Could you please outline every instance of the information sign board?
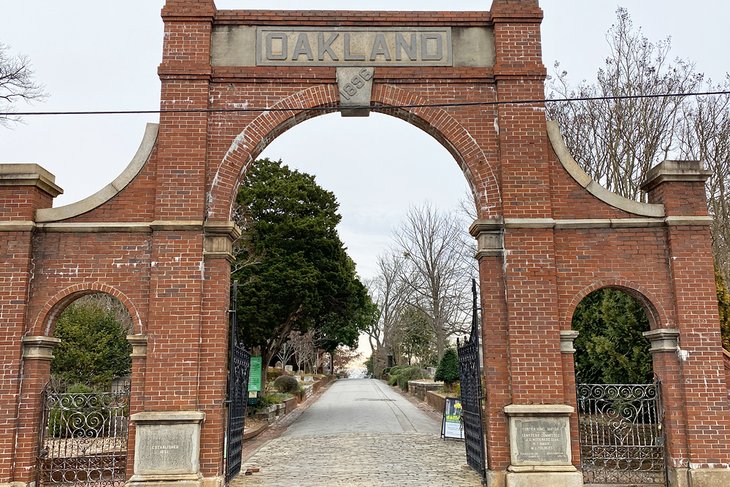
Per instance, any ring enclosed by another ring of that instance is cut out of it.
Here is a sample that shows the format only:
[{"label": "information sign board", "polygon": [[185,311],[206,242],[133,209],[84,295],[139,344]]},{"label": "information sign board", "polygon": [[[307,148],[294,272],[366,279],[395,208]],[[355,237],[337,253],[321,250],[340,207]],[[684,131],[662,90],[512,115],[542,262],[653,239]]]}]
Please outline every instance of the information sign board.
[{"label": "information sign board", "polygon": [[249,380],[248,389],[249,393],[261,391],[262,367],[262,360],[261,356],[252,356],[250,359],[250,363]]},{"label": "information sign board", "polygon": [[447,397],[445,401],[442,423],[442,428],[441,435],[443,438],[464,439],[463,423],[461,419],[462,407],[461,402],[459,398]]}]

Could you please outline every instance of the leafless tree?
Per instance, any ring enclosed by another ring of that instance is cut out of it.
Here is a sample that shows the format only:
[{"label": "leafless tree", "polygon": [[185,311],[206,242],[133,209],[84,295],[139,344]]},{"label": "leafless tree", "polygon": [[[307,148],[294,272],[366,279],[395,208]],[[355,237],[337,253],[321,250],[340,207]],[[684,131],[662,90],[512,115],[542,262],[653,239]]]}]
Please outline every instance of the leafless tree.
[{"label": "leafless tree", "polygon": [[699,91],[726,91],[730,89],[730,74],[720,83],[714,83],[695,71],[694,64],[686,60],[670,58],[670,38],[654,44],[643,35],[640,28],[635,30],[627,10],[618,8],[617,21],[608,31],[607,38],[610,51],[603,68],[599,70],[595,84],[583,82],[576,89],[569,84],[567,73],[556,63],[557,74],[547,83],[548,98],[587,97],[608,97],[601,100],[566,103],[548,103],[548,116],[558,122],[568,147],[586,172],[607,188],[628,198],[640,200],[646,197],[638,190],[651,166],[669,158],[702,160],[713,173],[706,185],[710,211],[713,216],[713,248],[717,265],[726,279],[730,276],[730,150],[730,97],[726,95],[699,96],[695,97],[661,96],[644,99],[608,99],[612,97],[639,95],[661,95]]},{"label": "leafless tree", "polygon": [[386,366],[388,354],[397,355],[397,350],[394,349],[394,332],[400,312],[406,302],[407,290],[401,277],[405,260],[399,255],[391,251],[378,257],[378,275],[368,285],[369,291],[379,311],[378,317],[366,331],[373,354],[373,371],[376,376],[380,375]]},{"label": "leafless tree", "polygon": [[405,221],[397,232],[395,238],[396,247],[404,257],[404,264],[401,276],[408,292],[408,304],[418,309],[430,318],[435,338],[437,354],[440,359],[448,345],[448,339],[455,334],[467,333],[469,321],[468,313],[470,298],[469,287],[474,268],[473,262],[474,248],[469,251],[469,243],[474,241],[465,237],[467,225],[458,213],[442,213],[428,205],[410,209]]},{"label": "leafless tree", "polygon": [[547,103],[548,116],[559,123],[567,144],[576,160],[592,178],[610,190],[631,199],[640,200],[645,197],[639,188],[647,171],[655,164],[678,152],[679,148],[678,127],[684,112],[693,99],[674,96],[662,96],[650,98],[620,98],[635,96],[694,92],[702,84],[703,76],[695,72],[693,64],[680,59],[670,60],[670,38],[653,44],[639,30],[634,28],[627,10],[620,7],[617,11],[617,21],[608,31],[607,40],[610,51],[604,65],[597,73],[597,81],[593,84],[582,82],[576,89],[569,84],[567,71],[561,71],[559,62],[555,64],[556,73],[547,84],[548,98],[605,97],[602,99],[569,103]]},{"label": "leafless tree", "polygon": [[[713,95],[699,98],[693,104],[689,105],[679,129],[681,157],[685,159],[701,160],[712,173],[707,183],[707,192],[710,212],[714,218],[712,228],[714,253],[717,266],[726,280],[730,272],[730,95]],[[727,75],[723,83],[715,85],[708,83],[708,91],[730,91],[730,75]]]},{"label": "leafless tree", "polygon": [[277,359],[282,363],[282,368],[285,368],[287,364],[294,354],[294,347],[290,340],[288,340],[282,344],[278,351],[276,355]]},{"label": "leafless tree", "polygon": [[[42,86],[34,81],[29,59],[24,55],[11,56],[7,45],[0,43],[0,112],[12,112],[14,104],[20,101],[30,102],[30,101],[43,99],[45,94]],[[18,117],[10,115],[0,115],[0,125],[7,125],[11,122],[19,120]]]},{"label": "leafless tree", "polygon": [[293,356],[297,365],[298,372],[302,373],[304,369],[304,366],[310,363],[312,355],[318,353],[314,341],[314,331],[311,330],[305,333],[295,332],[290,333],[289,340],[293,348]]}]

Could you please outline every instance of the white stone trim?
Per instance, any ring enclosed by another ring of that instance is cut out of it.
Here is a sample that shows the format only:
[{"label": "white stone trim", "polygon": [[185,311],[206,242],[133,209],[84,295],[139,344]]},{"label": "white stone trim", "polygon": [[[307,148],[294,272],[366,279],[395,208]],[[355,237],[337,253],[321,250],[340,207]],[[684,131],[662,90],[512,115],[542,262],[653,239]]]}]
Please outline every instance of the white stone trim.
[{"label": "white stone trim", "polygon": [[652,217],[665,217],[665,212],[664,205],[660,204],[650,204],[637,202],[623,197],[604,188],[584,172],[573,158],[564,141],[557,122],[553,121],[547,121],[547,130],[549,139],[556,154],[560,162],[573,179],[582,187],[598,199],[618,209],[631,213],[643,216]]},{"label": "white stone trim", "polygon": [[53,355],[52,354],[53,350],[61,341],[60,339],[46,336],[26,336],[22,338],[23,354],[23,358],[26,359],[53,360]]},{"label": "white stone trim", "polygon": [[561,330],[560,332],[561,346],[561,353],[575,353],[574,343],[578,336],[579,336],[579,332],[575,330]]},{"label": "white stone trim", "polygon": [[141,143],[136,153],[127,167],[116,179],[96,193],[88,197],[74,203],[56,208],[36,209],[36,222],[55,222],[71,218],[88,212],[102,205],[115,196],[127,186],[139,173],[149,159],[156,142],[159,128],[159,124],[148,123]]},{"label": "white stone trim", "polygon": [[651,343],[650,352],[675,352],[678,348],[678,340],[680,333],[678,329],[657,329],[642,333]]}]

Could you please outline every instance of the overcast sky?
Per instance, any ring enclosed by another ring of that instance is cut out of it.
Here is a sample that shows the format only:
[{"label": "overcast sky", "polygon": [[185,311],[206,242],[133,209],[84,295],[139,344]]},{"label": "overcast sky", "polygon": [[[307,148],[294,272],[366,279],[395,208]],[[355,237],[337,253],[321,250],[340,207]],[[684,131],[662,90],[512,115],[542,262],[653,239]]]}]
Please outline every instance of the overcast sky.
[{"label": "overcast sky", "polygon": [[[340,232],[363,277],[372,277],[376,255],[384,250],[392,231],[410,207],[428,201],[441,208],[452,209],[466,194],[466,183],[453,158],[428,135],[403,121],[376,114],[367,119],[343,119],[336,114],[315,118],[288,131],[273,142],[263,154],[315,175],[321,185],[337,194],[343,216]],[[111,110],[158,109],[160,84],[155,71],[161,59],[162,23],[159,14],[164,0],[2,0],[0,42],[9,45],[13,54],[21,53],[30,57],[38,80],[44,84],[49,95],[46,101],[17,109],[58,110]],[[604,0],[540,0],[546,17],[542,25],[544,61],[549,70],[558,59],[574,80],[592,79],[607,53],[605,33],[615,19],[617,5],[627,7],[634,21],[652,41],[672,35],[673,55],[694,60],[698,70],[718,80],[730,69],[728,61],[730,2],[719,0],[626,0],[619,2]],[[55,206],[71,203],[92,194],[113,180],[127,166],[141,139],[146,122],[156,122],[157,116],[126,115],[110,117],[26,117],[23,123],[0,129],[0,162],[37,162],[52,172],[66,193],[56,199]],[[348,9],[385,10],[488,10],[491,1],[445,0],[352,0],[346,3]],[[343,6],[341,0],[302,1],[218,0],[218,8],[289,8],[334,9]]]}]

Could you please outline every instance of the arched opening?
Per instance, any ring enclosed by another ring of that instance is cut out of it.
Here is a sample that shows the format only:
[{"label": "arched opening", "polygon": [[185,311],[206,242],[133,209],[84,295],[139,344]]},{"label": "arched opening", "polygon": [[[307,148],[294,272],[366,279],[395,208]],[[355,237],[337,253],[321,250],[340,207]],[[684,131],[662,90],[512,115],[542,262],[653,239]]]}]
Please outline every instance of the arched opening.
[{"label": "arched opening", "polygon": [[666,473],[661,387],[653,370],[650,342],[643,334],[651,329],[651,317],[656,315],[648,300],[637,291],[616,287],[605,287],[593,291],[580,301],[572,316],[572,329],[579,333],[575,341],[575,366],[581,463],[585,485],[599,485],[634,482],[644,485],[664,485]]},{"label": "arched opening", "polygon": [[[387,244],[389,234],[407,214],[409,205],[416,205],[427,199],[442,208],[448,200],[452,208],[457,207],[460,199],[467,197],[473,207],[473,189],[467,184],[463,173],[454,163],[454,154],[444,148],[443,141],[424,136],[421,127],[407,124],[397,118],[374,114],[368,119],[341,119],[337,113],[314,118],[279,135],[265,150],[257,149],[257,160],[267,157],[316,176],[316,182],[326,189],[335,193],[342,213],[342,221],[337,227],[346,248],[356,262],[358,276],[364,279],[373,277],[378,272],[377,257],[378,249]],[[247,176],[254,177],[255,161],[244,164],[245,173],[241,176],[244,186]],[[476,216],[475,209],[469,218],[464,218],[463,237],[473,242],[467,231],[469,225]],[[471,302],[470,279],[463,281],[464,298],[467,303]],[[274,353],[272,360],[285,368],[288,357]],[[474,250],[463,254],[464,259],[474,264]],[[270,378],[277,378],[281,384],[283,371],[272,371]],[[375,403],[378,399],[372,398],[368,404],[375,408],[386,404]],[[408,260],[401,252],[401,264]],[[264,360],[263,366],[276,365]],[[262,384],[262,393],[266,392],[267,384]],[[464,324],[467,330],[469,314]],[[279,127],[289,128],[285,123]],[[295,369],[301,364],[293,364]],[[240,320],[247,323],[252,320]]]},{"label": "arched opening", "polygon": [[104,293],[79,293],[72,295],[59,306],[50,323],[54,338],[59,340],[54,349],[50,370],[50,379],[43,392],[41,406],[40,457],[37,466],[40,485],[63,482],[106,483],[113,484],[125,481],[127,466],[132,366],[132,347],[127,338],[133,331],[133,318],[123,303],[114,296]]},{"label": "arched opening", "polygon": [[572,317],[572,329],[579,333],[575,341],[575,363],[576,381],[580,383],[603,384],[644,384],[654,382],[649,341],[641,334],[650,330],[650,322],[643,303],[633,295],[623,289],[615,288],[602,288],[591,293],[578,304]]}]

